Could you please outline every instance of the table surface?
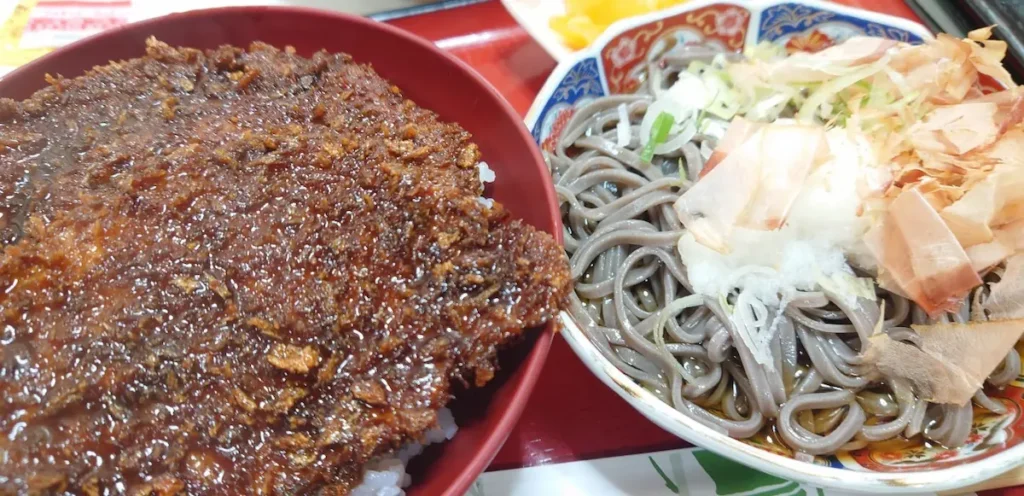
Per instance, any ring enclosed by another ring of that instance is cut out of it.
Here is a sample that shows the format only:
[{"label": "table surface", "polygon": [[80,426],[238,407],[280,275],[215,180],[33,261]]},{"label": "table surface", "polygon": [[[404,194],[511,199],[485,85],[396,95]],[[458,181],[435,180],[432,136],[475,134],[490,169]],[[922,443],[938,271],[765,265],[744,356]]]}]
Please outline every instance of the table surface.
[{"label": "table surface", "polygon": [[[677,450],[689,447],[687,443],[649,422],[590,373],[561,337],[556,337],[544,370],[519,422],[472,494],[493,496],[497,494],[541,496],[559,494],[621,494],[627,491],[609,484],[599,488],[581,483],[581,479],[600,479],[609,475],[607,471],[625,467],[621,460],[642,458],[646,466],[647,457],[608,458]],[[426,38],[470,64],[502,94],[520,114],[524,116],[556,62],[516,23],[497,0],[489,1],[423,14],[394,18],[386,21]],[[915,13],[900,0],[842,0],[838,3],[917,20]],[[1024,486],[977,493],[985,495],[1024,496]],[[268,0],[256,3],[329,4],[321,0]],[[206,6],[241,3],[235,0],[203,1]],[[651,486],[664,494],[681,493],[678,489],[667,492],[660,480]],[[134,5],[142,4],[145,0],[135,0]]]}]

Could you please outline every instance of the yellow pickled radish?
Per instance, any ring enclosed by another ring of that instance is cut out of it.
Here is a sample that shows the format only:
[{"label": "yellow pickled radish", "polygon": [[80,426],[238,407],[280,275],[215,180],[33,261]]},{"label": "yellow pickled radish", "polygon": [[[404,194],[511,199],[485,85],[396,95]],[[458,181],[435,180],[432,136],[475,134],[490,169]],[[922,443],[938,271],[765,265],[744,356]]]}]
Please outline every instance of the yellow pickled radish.
[{"label": "yellow pickled radish", "polygon": [[684,3],[688,0],[565,0],[566,14],[561,16],[554,16],[549,23],[550,27],[562,36],[564,42],[573,49],[583,48],[591,43],[611,24],[622,19],[663,9],[668,7]]}]

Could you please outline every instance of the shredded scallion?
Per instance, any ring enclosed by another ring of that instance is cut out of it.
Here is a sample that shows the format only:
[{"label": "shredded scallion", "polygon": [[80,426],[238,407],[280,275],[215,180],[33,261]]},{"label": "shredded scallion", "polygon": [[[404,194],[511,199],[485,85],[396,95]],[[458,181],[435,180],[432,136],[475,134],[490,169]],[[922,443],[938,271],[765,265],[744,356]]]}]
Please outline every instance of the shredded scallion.
[{"label": "shredded scallion", "polygon": [[666,112],[661,112],[655,119],[651,128],[650,138],[642,151],[640,158],[645,162],[650,162],[653,158],[655,148],[660,144],[665,142],[672,127],[675,121],[674,117],[670,114]]}]

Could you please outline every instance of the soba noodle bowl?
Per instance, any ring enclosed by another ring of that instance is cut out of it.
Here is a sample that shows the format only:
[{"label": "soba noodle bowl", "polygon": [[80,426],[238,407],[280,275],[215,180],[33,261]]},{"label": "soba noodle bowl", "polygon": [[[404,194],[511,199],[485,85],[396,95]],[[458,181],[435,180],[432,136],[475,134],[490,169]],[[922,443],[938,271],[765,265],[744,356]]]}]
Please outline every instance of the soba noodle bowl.
[{"label": "soba noodle bowl", "polygon": [[[862,366],[861,347],[882,316],[882,331],[895,340],[916,344],[920,338],[910,325],[937,322],[965,322],[971,319],[970,302],[986,299],[986,284],[977,288],[959,310],[932,320],[911,301],[878,288],[877,300],[841,298],[827,290],[800,291],[786,302],[782,312],[768,307],[756,318],[777,320],[770,345],[774,368],[758,363],[724,310],[722,301],[695,294],[676,246],[685,229],[671,205],[691,186],[717,142],[713,136],[699,133],[647,162],[641,159],[641,121],[648,107],[696,57],[709,61],[713,52],[693,51],[671,54],[650,65],[645,83],[636,93],[601,97],[580,107],[567,125],[547,158],[562,210],[566,243],[576,284],[571,311],[588,338],[614,366],[683,414],[738,439],[767,435],[789,447],[799,459],[860,448],[870,443],[898,438],[919,438],[953,448],[963,444],[972,430],[973,405],[932,404],[917,395],[906,381],[886,379]],[[1016,379],[1022,366],[1016,351],[1010,353],[986,382],[997,389]],[[972,404],[1000,415],[1005,406],[978,390]],[[999,279],[999,269],[987,275],[989,280]]]}]

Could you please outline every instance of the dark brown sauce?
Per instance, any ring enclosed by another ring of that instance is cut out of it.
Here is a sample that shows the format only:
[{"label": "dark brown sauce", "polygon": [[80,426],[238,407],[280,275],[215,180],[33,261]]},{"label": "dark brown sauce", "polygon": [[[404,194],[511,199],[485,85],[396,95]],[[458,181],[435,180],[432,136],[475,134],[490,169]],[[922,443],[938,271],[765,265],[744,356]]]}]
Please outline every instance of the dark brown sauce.
[{"label": "dark brown sauce", "polygon": [[404,99],[399,90],[344,55],[317,54],[308,59],[256,43],[248,52],[228,47],[204,53],[153,43],[146,58],[111,64],[75,80],[59,80],[24,103],[0,100],[0,207],[3,250],[0,262],[0,494],[248,494],[345,493],[360,480],[362,465],[433,428],[437,411],[451,399],[451,380],[484,384],[494,375],[494,354],[526,328],[547,321],[564,303],[571,284],[563,252],[550,237],[479,204],[478,153],[467,132]]}]

